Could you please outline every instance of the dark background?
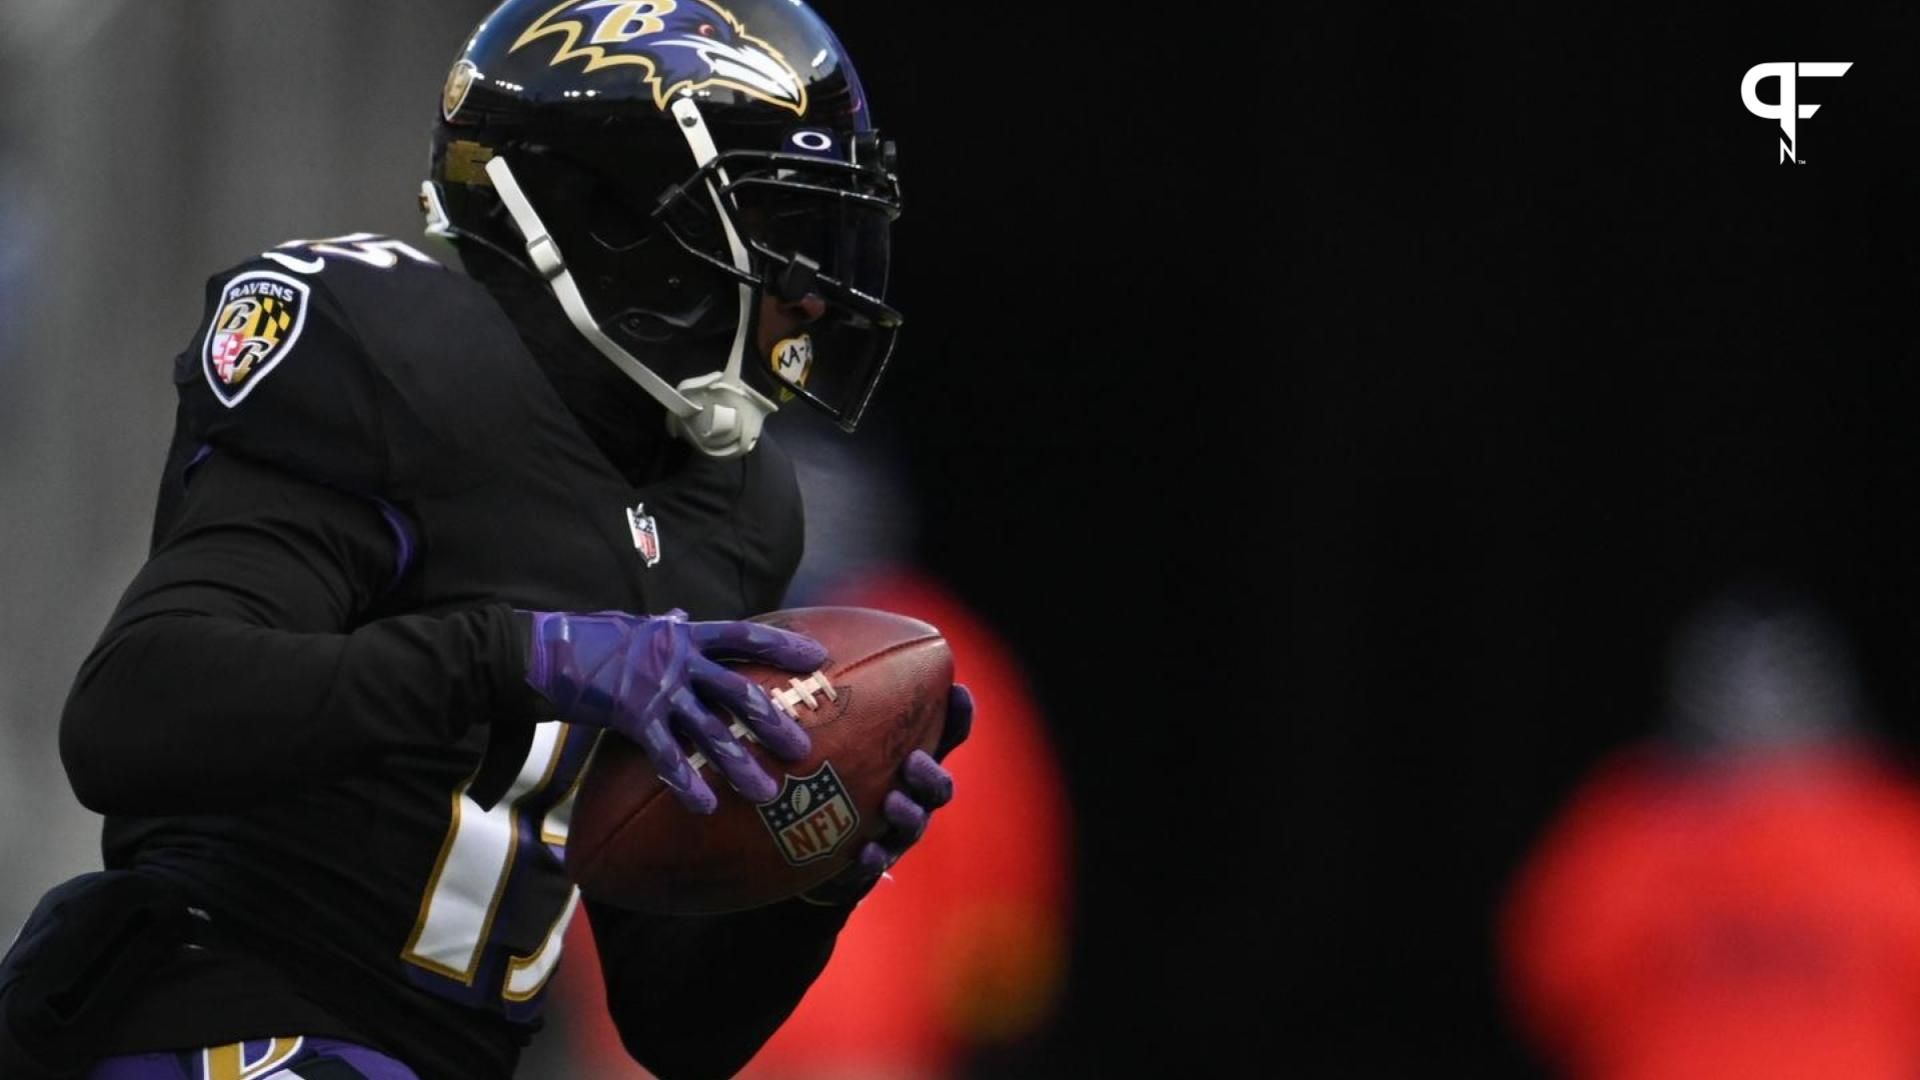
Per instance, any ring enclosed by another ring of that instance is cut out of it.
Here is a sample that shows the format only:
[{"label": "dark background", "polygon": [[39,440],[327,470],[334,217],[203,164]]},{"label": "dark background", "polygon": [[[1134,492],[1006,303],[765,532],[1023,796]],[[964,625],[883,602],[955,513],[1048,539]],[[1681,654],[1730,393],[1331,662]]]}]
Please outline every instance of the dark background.
[{"label": "dark background", "polygon": [[911,321],[875,413],[876,432],[904,447],[922,512],[921,556],[1008,636],[1046,704],[1077,819],[1077,937],[1060,1019],[1039,1042],[980,1065],[980,1076],[1202,1075],[1214,1060],[1245,1060],[1251,1030],[1229,1023],[1228,982],[1274,918],[1251,879],[1269,870],[1251,812],[1271,797],[1270,781],[1238,776],[1233,756],[1278,742],[1277,677],[1262,670],[1274,647],[1256,628],[1274,623],[1245,590],[1277,596],[1281,573],[1272,446],[1282,358],[1270,351],[1260,385],[1242,331],[1279,290],[1272,261],[1252,280],[1253,249],[1271,244],[1270,197],[1260,192],[1248,146],[1220,143],[1222,119],[1250,112],[1262,64],[1214,64],[1208,53],[1232,45],[1227,25],[1211,25],[1186,45],[1172,10],[1134,12],[1091,3],[996,11],[822,0],[817,6],[858,60],[881,127],[899,130],[909,209],[900,224],[899,298]]},{"label": "dark background", "polygon": [[[1506,1027],[1493,966],[1492,918],[1511,873],[1551,813],[1602,755],[1653,730],[1662,641],[1677,617],[1728,581],[1758,573],[1807,584],[1852,631],[1894,750],[1911,757],[1917,727],[1916,518],[1915,199],[1920,14],[1890,6],[1431,7],[1415,12],[1344,3],[1288,12],[1295,52],[1283,127],[1282,219],[1300,229],[1285,258],[1293,316],[1285,331],[1294,461],[1285,474],[1294,534],[1286,764],[1282,890],[1303,901],[1286,925],[1289,1002],[1276,1020],[1295,1034],[1300,1076],[1395,1076],[1421,1061],[1461,1076],[1530,1075],[1535,1067]],[[1742,107],[1740,77],[1757,62],[1854,61],[1843,79],[1801,79],[1801,101],[1823,106],[1799,126],[1801,165],[1777,164],[1777,126]]]}]

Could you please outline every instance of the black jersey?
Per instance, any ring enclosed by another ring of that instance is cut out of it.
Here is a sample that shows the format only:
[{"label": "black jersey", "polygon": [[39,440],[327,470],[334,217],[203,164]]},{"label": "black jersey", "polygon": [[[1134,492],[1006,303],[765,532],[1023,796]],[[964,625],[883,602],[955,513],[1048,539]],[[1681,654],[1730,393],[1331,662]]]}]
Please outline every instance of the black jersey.
[{"label": "black jersey", "polygon": [[[356,1038],[405,1060],[426,1077],[506,1076],[537,1015],[578,897],[561,870],[572,797],[599,733],[553,721],[534,725],[531,749],[501,801],[485,809],[466,793],[494,728],[532,723],[538,699],[524,684],[513,609],[660,613],[678,607],[697,619],[738,618],[776,608],[800,557],[802,517],[792,465],[769,440],[739,461],[691,456],[634,487],[588,438],[496,301],[474,282],[398,242],[365,236],[278,250],[210,280],[204,320],[174,368],[180,411],[156,512],[152,553],[79,677],[63,728],[63,750],[82,798],[107,813],[103,846],[109,867],[142,867],[182,883],[211,918],[212,947],[184,953],[136,1007],[106,1050],[128,1051],[294,1033]],[[744,944],[757,932],[802,939],[778,993],[797,1001],[845,913],[760,913],[731,924]],[[658,925],[595,911],[595,935],[691,963],[699,924]]]}]

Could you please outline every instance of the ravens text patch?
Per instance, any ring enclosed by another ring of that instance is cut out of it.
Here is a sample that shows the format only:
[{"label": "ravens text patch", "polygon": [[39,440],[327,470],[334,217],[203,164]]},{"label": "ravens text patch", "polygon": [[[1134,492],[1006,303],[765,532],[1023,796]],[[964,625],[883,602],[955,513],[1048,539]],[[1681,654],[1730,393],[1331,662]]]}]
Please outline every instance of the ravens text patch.
[{"label": "ravens text patch", "polygon": [[214,394],[229,408],[236,406],[292,350],[301,333],[310,300],[310,287],[302,281],[271,271],[252,271],[235,276],[224,288],[203,348],[203,367]]}]

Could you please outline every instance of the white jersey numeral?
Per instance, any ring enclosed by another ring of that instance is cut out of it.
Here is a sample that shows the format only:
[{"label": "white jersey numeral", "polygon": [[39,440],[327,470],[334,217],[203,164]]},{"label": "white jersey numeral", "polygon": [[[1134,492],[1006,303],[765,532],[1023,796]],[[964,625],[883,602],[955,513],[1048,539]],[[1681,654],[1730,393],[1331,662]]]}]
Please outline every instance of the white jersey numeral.
[{"label": "white jersey numeral", "polygon": [[[421,903],[415,926],[400,955],[406,962],[473,988],[518,859],[553,857],[535,850],[564,848],[573,802],[585,770],[584,761],[565,782],[557,778],[574,730],[564,723],[537,724],[532,745],[505,797],[485,811],[468,796],[465,784],[452,795],[451,823]],[[539,993],[557,964],[565,931],[578,905],[578,889],[571,890],[540,946],[528,956],[511,956],[500,995],[513,1002],[525,1002]],[[531,813],[539,816],[523,837],[522,822]],[[571,781],[556,801],[556,785]]]},{"label": "white jersey numeral", "polygon": [[[280,245],[276,250],[264,253],[264,257],[301,274],[318,274],[326,268],[326,257],[346,258],[380,269],[394,269],[403,257],[419,264],[438,266],[436,260],[401,241],[369,233],[356,233],[345,236],[321,240],[299,240]],[[291,251],[307,251],[314,257],[303,259],[287,253]]]}]

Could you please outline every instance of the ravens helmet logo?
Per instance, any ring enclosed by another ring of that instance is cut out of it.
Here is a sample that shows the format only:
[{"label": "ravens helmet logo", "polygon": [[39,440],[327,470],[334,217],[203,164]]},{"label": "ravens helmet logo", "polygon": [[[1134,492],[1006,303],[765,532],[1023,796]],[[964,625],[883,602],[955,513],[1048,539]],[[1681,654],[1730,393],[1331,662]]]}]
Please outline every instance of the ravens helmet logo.
[{"label": "ravens helmet logo", "polygon": [[565,0],[534,21],[508,51],[514,52],[546,37],[559,37],[559,46],[549,66],[585,59],[584,73],[621,65],[641,66],[658,107],[664,110],[675,95],[708,86],[722,85],[803,116],[808,106],[805,83],[788,61],[769,43],[751,35],[732,12],[708,0]]}]

